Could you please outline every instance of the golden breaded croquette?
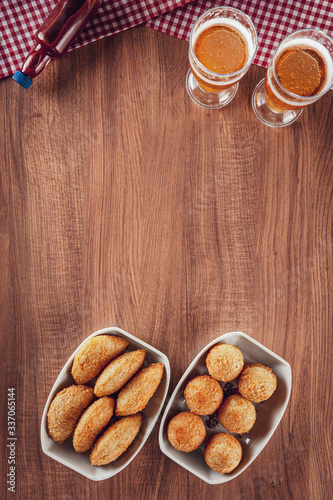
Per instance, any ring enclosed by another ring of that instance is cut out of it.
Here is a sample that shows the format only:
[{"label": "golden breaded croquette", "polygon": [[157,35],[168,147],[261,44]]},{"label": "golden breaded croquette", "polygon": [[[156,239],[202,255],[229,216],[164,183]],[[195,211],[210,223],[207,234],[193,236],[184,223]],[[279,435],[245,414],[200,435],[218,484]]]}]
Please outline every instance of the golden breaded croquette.
[{"label": "golden breaded croquette", "polygon": [[93,398],[93,388],[83,385],[73,385],[60,391],[55,397],[51,403],[47,414],[48,424],[48,431],[51,438],[56,442],[60,444],[64,442],[72,433],[78,420],[83,412],[91,402]]},{"label": "golden breaded croquette", "polygon": [[235,346],[227,344],[218,344],[211,348],[206,358],[206,363],[209,374],[218,381],[228,382],[238,377],[244,366],[244,360],[243,355],[239,348]]},{"label": "golden breaded croquette", "polygon": [[132,415],[143,410],[157,389],[161,381],[164,371],[164,365],[161,363],[153,363],[139,372],[120,392],[117,399],[116,408],[116,415],[121,416]]},{"label": "golden breaded croquette", "polygon": [[96,382],[94,390],[95,395],[99,397],[113,394],[122,388],[142,366],[145,356],[145,350],[139,348],[139,350],[128,352],[123,354],[112,361],[108,365],[99,376]]},{"label": "golden breaded croquette", "polygon": [[72,375],[77,384],[84,384],[91,380],[101,372],[109,362],[125,350],[129,343],[128,341],[120,337],[108,335],[98,335],[87,341],[77,353],[74,358],[72,369]]},{"label": "golden breaded croquette", "polygon": [[238,380],[238,390],[243,397],[254,402],[261,402],[266,400],[272,396],[277,386],[277,378],[272,369],[259,363],[246,364]]},{"label": "golden breaded croquette", "polygon": [[73,438],[73,445],[76,452],[83,453],[91,447],[99,434],[109,422],[114,412],[115,402],[113,398],[107,397],[103,397],[98,399],[85,410],[75,428]]},{"label": "golden breaded croquette", "polygon": [[123,453],[126,451],[137,435],[144,419],[142,413],[136,413],[138,414],[121,418],[121,419],[104,431],[101,437],[96,442],[91,453],[90,458],[91,464],[95,466],[105,465],[114,461]]},{"label": "golden breaded croquette", "polygon": [[254,406],[251,402],[239,395],[231,395],[224,400],[218,411],[218,418],[220,422],[228,432],[241,434],[249,432],[256,420],[256,411]]},{"label": "golden breaded croquette", "polygon": [[184,395],[186,403],[191,412],[204,416],[205,415],[209,415],[215,412],[223,401],[223,392],[222,388],[217,381],[208,375],[199,375],[190,380],[187,384],[184,391]]},{"label": "golden breaded croquette", "polygon": [[206,430],[203,422],[199,416],[188,411],[184,411],[174,416],[170,421],[167,428],[167,433],[168,439],[172,446],[178,450],[187,453],[192,451],[198,448],[204,440],[206,436]]},{"label": "golden breaded croquette", "polygon": [[230,473],[237,467],[241,460],[242,456],[242,447],[239,441],[232,435],[225,433],[216,433],[207,441],[205,449],[204,457],[207,464],[211,469],[219,473]]}]

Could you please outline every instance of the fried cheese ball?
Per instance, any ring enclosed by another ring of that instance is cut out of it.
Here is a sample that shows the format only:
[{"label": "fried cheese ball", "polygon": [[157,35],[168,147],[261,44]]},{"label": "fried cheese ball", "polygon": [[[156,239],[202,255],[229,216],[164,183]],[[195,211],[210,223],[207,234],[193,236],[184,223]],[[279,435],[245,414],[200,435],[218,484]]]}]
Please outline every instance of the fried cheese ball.
[{"label": "fried cheese ball", "polygon": [[94,390],[95,395],[99,397],[113,394],[122,388],[142,366],[145,356],[145,350],[139,348],[139,350],[128,352],[123,354],[112,361],[108,365],[99,376],[96,382]]},{"label": "fried cheese ball", "polygon": [[272,396],[277,386],[277,379],[271,368],[270,368],[259,363],[255,363],[251,364],[246,364],[238,380],[238,390],[243,397],[254,402],[261,402],[266,400]]},{"label": "fried cheese ball", "polygon": [[48,431],[51,438],[56,442],[60,444],[64,442],[72,433],[78,420],[83,412],[91,402],[93,398],[93,388],[82,385],[73,385],[60,391],[55,397],[51,403],[47,414],[48,424]]},{"label": "fried cheese ball", "polygon": [[207,441],[204,454],[205,461],[210,468],[215,471],[222,474],[232,472],[237,467],[241,460],[242,456],[242,446],[236,438],[230,434],[224,433],[216,433]]},{"label": "fried cheese ball", "polygon": [[123,338],[109,335],[98,335],[87,341],[77,353],[74,358],[72,369],[72,375],[77,384],[84,384],[91,380],[102,371],[109,362],[120,354],[128,346],[129,342]]},{"label": "fried cheese ball", "polygon": [[218,418],[220,422],[228,432],[241,434],[249,432],[256,420],[256,411],[254,406],[251,402],[239,395],[231,395],[224,400],[218,411]]},{"label": "fried cheese ball", "polygon": [[199,375],[190,380],[187,384],[184,391],[184,395],[186,403],[191,412],[204,416],[205,415],[209,415],[215,412],[221,404],[223,399],[223,392],[222,388],[217,381],[208,375]]},{"label": "fried cheese ball", "polygon": [[142,414],[138,412],[138,414],[125,417],[122,418],[114,424],[109,427],[96,442],[91,453],[90,458],[91,464],[95,466],[105,465],[114,461],[123,453],[126,451],[137,435],[144,419]]},{"label": "fried cheese ball", "polygon": [[211,348],[206,358],[206,363],[209,374],[218,381],[227,382],[235,379],[242,371],[244,364],[244,360],[243,355],[239,348],[235,346],[227,344],[218,344]]},{"label": "fried cheese ball", "polygon": [[109,397],[102,397],[89,406],[82,415],[75,429],[73,437],[73,445],[76,452],[83,453],[91,447],[99,434],[109,422],[114,412],[115,400]]},{"label": "fried cheese ball", "polygon": [[173,417],[170,421],[167,428],[167,433],[168,439],[172,446],[178,450],[187,453],[192,451],[198,448],[204,440],[206,436],[206,430],[203,422],[199,416],[188,411],[184,411]]},{"label": "fried cheese ball", "polygon": [[120,392],[117,399],[116,410],[116,416],[122,416],[133,415],[144,409],[160,384],[164,371],[164,365],[161,363],[153,363],[139,372]]}]

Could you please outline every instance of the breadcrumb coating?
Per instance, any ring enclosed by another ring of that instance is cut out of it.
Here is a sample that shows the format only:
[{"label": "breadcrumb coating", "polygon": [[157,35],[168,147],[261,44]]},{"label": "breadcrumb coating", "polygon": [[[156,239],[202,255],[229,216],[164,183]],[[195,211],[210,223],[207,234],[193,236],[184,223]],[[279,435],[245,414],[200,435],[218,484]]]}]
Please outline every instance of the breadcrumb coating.
[{"label": "breadcrumb coating", "polygon": [[225,433],[216,433],[207,441],[204,456],[207,465],[213,470],[220,473],[230,473],[237,467],[241,460],[242,456],[242,447],[238,440],[232,435]]},{"label": "breadcrumb coating", "polygon": [[184,391],[184,395],[186,403],[191,412],[204,416],[205,415],[209,415],[215,412],[223,401],[223,390],[219,383],[214,379],[208,375],[199,375],[190,380],[187,384]]},{"label": "breadcrumb coating", "polygon": [[249,432],[253,426],[256,420],[256,411],[254,406],[251,402],[239,395],[231,395],[224,400],[218,411],[218,417],[220,422],[227,431],[234,433],[241,434]]},{"label": "breadcrumb coating", "polygon": [[198,448],[204,440],[206,436],[206,430],[203,422],[199,416],[188,411],[184,411],[173,417],[170,421],[167,428],[167,433],[168,439],[172,446],[178,450],[187,453],[192,451]]},{"label": "breadcrumb coating", "polygon": [[101,437],[97,440],[93,447],[90,457],[91,464],[95,466],[105,465],[114,461],[124,453],[136,437],[144,420],[142,413],[138,413],[138,414],[125,417],[122,418],[105,430]]},{"label": "breadcrumb coating", "polygon": [[133,415],[145,408],[149,401],[156,391],[162,379],[164,371],[164,365],[161,363],[154,363],[143,369],[120,391],[117,399],[116,410],[116,416],[122,416]]},{"label": "breadcrumb coating", "polygon": [[239,348],[235,346],[227,344],[218,344],[211,348],[206,358],[206,363],[209,374],[217,380],[224,382],[228,382],[235,379],[239,375],[243,368],[244,364],[244,360],[243,355]]},{"label": "breadcrumb coating", "polygon": [[238,380],[238,390],[243,397],[254,402],[261,402],[266,400],[272,396],[277,386],[277,378],[273,372],[272,369],[259,363],[246,364]]},{"label": "breadcrumb coating", "polygon": [[76,452],[83,453],[89,449],[90,449],[96,439],[100,433],[109,422],[114,412],[115,400],[109,397],[103,397],[98,399],[85,410],[76,426],[73,437],[73,445]]},{"label": "breadcrumb coating", "polygon": [[91,402],[93,398],[93,388],[83,385],[73,385],[60,391],[55,397],[50,405],[47,416],[48,422],[48,431],[51,438],[56,442],[60,444],[64,442],[72,433],[78,420],[83,412]]},{"label": "breadcrumb coating", "polygon": [[72,376],[77,384],[84,384],[96,377],[105,367],[108,363],[126,349],[129,343],[128,341],[120,337],[109,335],[98,335],[87,341],[77,353],[74,358],[72,369]]},{"label": "breadcrumb coating", "polygon": [[113,394],[122,388],[142,366],[145,356],[145,352],[142,348],[138,350],[129,352],[123,354],[110,362],[108,365],[99,376],[96,382],[94,390],[95,395],[99,397]]}]

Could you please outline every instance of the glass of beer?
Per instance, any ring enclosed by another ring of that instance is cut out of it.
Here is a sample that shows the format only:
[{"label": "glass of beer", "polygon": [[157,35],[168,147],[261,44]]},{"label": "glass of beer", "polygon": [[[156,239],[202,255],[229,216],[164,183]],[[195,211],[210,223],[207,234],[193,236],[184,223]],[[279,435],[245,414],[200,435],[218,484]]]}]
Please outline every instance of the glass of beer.
[{"label": "glass of beer", "polygon": [[294,122],[300,115],[304,107],[320,99],[329,89],[333,82],[333,39],[321,31],[314,29],[302,29],[289,35],[281,42],[268,66],[265,77],[255,88],[252,98],[252,106],[255,114],[260,121],[271,127],[284,127]]},{"label": "glass of beer", "polygon": [[257,47],[257,37],[256,30],[251,20],[248,16],[237,9],[229,7],[217,7],[207,11],[200,16],[192,28],[189,46],[189,60],[191,68],[186,76],[186,88],[191,99],[196,103],[207,108],[219,108],[224,106],[232,100],[238,90],[238,82],[248,70],[255,55]]}]

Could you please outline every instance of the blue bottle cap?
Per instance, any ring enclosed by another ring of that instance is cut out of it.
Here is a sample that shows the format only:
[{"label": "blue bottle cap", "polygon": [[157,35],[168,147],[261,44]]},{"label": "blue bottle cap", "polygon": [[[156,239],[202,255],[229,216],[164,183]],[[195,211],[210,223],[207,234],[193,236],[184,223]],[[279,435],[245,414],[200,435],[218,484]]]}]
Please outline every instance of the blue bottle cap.
[{"label": "blue bottle cap", "polygon": [[20,71],[16,71],[12,78],[23,87],[26,89],[28,89],[32,84],[33,83],[32,80],[23,73]]}]

